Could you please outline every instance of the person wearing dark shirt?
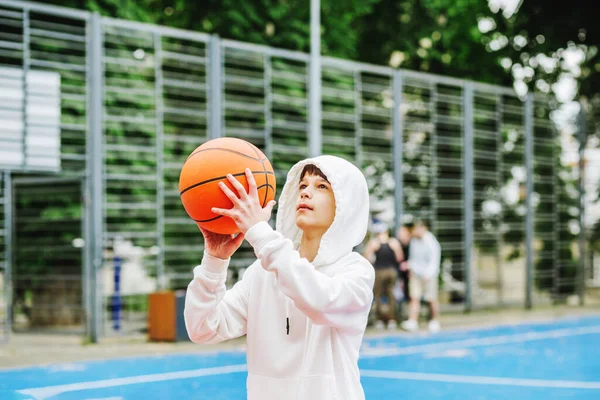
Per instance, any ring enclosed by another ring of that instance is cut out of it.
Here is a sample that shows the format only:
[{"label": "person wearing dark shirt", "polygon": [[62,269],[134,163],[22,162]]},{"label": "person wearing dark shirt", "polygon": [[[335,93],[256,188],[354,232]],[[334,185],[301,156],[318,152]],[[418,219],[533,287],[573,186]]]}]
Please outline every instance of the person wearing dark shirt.
[{"label": "person wearing dark shirt", "polygon": [[377,319],[375,327],[382,330],[385,326],[383,321],[384,317],[382,310],[382,296],[386,295],[389,306],[387,329],[396,329],[397,325],[396,318],[396,302],[394,294],[394,289],[398,276],[398,263],[404,259],[400,242],[394,237],[390,237],[388,230],[387,224],[380,222],[374,224],[372,231],[375,235],[367,244],[363,255],[372,263],[375,269],[375,273],[374,296],[376,304],[376,315]]}]

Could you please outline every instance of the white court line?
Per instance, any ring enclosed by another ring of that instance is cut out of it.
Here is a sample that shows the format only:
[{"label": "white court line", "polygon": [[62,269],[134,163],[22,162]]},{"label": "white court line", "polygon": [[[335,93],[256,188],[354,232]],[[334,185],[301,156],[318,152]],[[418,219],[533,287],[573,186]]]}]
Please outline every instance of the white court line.
[{"label": "white court line", "polygon": [[555,339],[565,337],[600,333],[600,326],[588,326],[590,327],[570,328],[540,332],[532,332],[509,335],[504,335],[453,341],[434,343],[398,348],[380,347],[382,348],[366,348],[360,356],[361,359],[370,358],[376,358],[423,353],[431,351],[437,351],[445,349],[449,347],[457,347],[461,348],[470,347],[486,346],[525,342],[548,339]]},{"label": "white court line", "polygon": [[[485,346],[532,341],[589,334],[600,333],[600,325],[580,328],[571,328],[542,332],[536,332],[471,339],[428,344],[408,347],[397,349],[383,348],[372,349],[366,354],[362,354],[360,358],[378,358],[391,356],[423,353],[457,347],[468,347]],[[243,364],[230,366],[183,371],[160,374],[154,374],[112,379],[26,389],[19,390],[20,393],[31,395],[41,400],[66,392],[152,382],[181,379],[196,377],[242,372],[247,370],[247,366]],[[433,380],[432,377],[445,377],[453,380],[447,382],[463,382],[459,379],[477,379],[477,382],[465,381],[465,383],[480,383],[485,384],[484,379],[490,379],[494,382],[499,382],[503,380],[513,385],[519,385],[514,382],[530,382],[529,386],[533,386],[532,382],[549,382],[548,387],[557,382],[574,383],[570,381],[544,381],[521,379],[471,377],[448,375],[424,374],[378,371],[365,371],[367,374],[410,374],[410,379]],[[592,388],[600,388],[600,383],[590,382],[589,385],[598,385]],[[399,378],[400,375],[395,375],[395,379],[409,379],[407,378]],[[578,384],[588,384],[585,382],[574,382]],[[490,384],[499,384],[501,383],[486,383]]]},{"label": "white court line", "polygon": [[224,374],[247,371],[247,364],[242,364],[223,367],[208,368],[157,374],[153,374],[111,379],[76,383],[18,390],[19,393],[33,396],[39,400],[43,400],[53,396],[67,392],[82,390],[96,389],[134,384],[173,380]]},{"label": "white court line", "polygon": [[[555,324],[566,323],[579,323],[575,326],[580,326],[581,322],[592,319],[600,319],[600,314],[596,311],[588,314],[570,316],[552,317],[547,316],[542,318],[538,318],[534,319],[530,322],[523,321],[505,322],[487,322],[474,325],[468,325],[444,328],[442,333],[469,333],[473,334],[486,333],[496,329],[524,327],[532,329],[550,327],[554,325],[554,329],[560,329]],[[402,338],[412,335],[410,333],[401,330],[394,332],[378,331],[372,331],[365,335],[365,339],[374,340],[388,338]],[[422,332],[425,337],[436,334]]]},{"label": "white court line", "polygon": [[600,389],[600,382],[573,381],[559,380],[526,379],[477,376],[452,375],[395,371],[361,370],[359,374],[363,377],[380,378],[403,380],[434,381],[438,382],[461,383],[489,385],[516,386],[532,387],[551,388],[586,389]]}]

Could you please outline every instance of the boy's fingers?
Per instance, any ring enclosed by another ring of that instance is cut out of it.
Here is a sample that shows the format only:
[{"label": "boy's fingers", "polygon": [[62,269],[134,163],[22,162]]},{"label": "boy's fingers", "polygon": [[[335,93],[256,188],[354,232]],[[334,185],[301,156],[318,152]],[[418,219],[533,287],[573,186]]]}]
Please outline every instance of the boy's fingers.
[{"label": "boy's fingers", "polygon": [[227,177],[230,182],[237,191],[240,199],[245,199],[248,193],[247,193],[245,188],[244,187],[233,175],[229,174],[228,173]]},{"label": "boy's fingers", "polygon": [[233,240],[233,244],[236,246],[240,246],[244,239],[244,235],[243,233],[239,233]]},{"label": "boy's fingers", "polygon": [[273,209],[276,204],[276,202],[275,200],[271,200],[267,205],[267,206],[264,208],[268,210],[269,214],[271,213]]},{"label": "boy's fingers", "polygon": [[219,186],[222,191],[232,202],[234,206],[238,206],[239,204],[239,200],[240,200],[231,189],[229,189],[225,183],[221,182],[219,182]]},{"label": "boy's fingers", "polygon": [[249,195],[253,197],[258,197],[257,185],[254,177],[250,169],[246,167],[245,173],[246,171],[246,176],[249,188]]},{"label": "boy's fingers", "polygon": [[208,231],[204,228],[199,225],[198,226],[205,239],[210,236],[210,232]]},{"label": "boy's fingers", "polygon": [[216,208],[212,208],[211,211],[216,214],[233,218],[233,217],[235,214],[234,210],[228,209]]}]

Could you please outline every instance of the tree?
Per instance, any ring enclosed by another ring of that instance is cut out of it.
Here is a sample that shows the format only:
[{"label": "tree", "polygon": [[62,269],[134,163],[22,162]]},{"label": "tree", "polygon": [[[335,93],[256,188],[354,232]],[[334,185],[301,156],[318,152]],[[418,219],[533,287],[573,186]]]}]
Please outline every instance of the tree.
[{"label": "tree", "polygon": [[[95,11],[107,16],[157,24],[220,35],[224,38],[300,51],[310,51],[310,2],[302,0],[255,0],[251,1],[221,0],[206,0],[201,2],[181,0],[145,0],[141,1],[97,0],[46,0],[47,3]],[[361,35],[361,17],[372,11],[372,5],[380,0],[325,0],[321,2],[322,16],[322,53],[347,58],[357,58],[357,43]]]},{"label": "tree", "polygon": [[489,18],[493,15],[486,2],[475,0],[444,1],[440,0],[411,0],[405,1],[381,0],[373,8],[370,14],[363,19],[364,32],[359,43],[359,58],[363,61],[379,64],[388,64],[397,67],[458,77],[503,85],[510,84],[510,76],[503,72],[497,58],[489,54],[482,42],[486,36],[478,29],[478,21],[485,17]]},{"label": "tree", "polygon": [[[563,73],[570,73],[579,83],[580,95],[593,98],[600,90],[600,65],[597,44],[600,37],[600,31],[593,12],[587,12],[595,3],[591,0],[576,0],[567,6],[555,0],[548,1],[536,0],[521,2],[515,10],[501,9],[498,1],[462,0],[453,1],[445,0],[322,0],[322,53],[326,55],[429,72],[499,84],[510,84],[513,79],[541,92],[550,92],[551,86]],[[181,0],[45,0],[46,3],[95,11],[108,16],[218,34],[222,37],[307,52],[310,48],[309,1],[296,0],[208,0],[200,2]],[[566,58],[569,51],[580,50],[584,56],[577,69]]]}]

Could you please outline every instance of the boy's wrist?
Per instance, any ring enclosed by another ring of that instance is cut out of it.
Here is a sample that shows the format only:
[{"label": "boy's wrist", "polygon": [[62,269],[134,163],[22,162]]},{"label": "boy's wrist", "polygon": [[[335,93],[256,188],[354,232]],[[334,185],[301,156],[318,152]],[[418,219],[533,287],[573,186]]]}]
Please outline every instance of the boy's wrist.
[{"label": "boy's wrist", "polygon": [[206,248],[204,252],[204,254],[216,259],[224,261],[225,260],[229,260],[231,256],[224,253],[222,253],[222,254],[216,251]]},{"label": "boy's wrist", "polygon": [[226,273],[230,260],[229,258],[225,259],[220,258],[212,255],[205,251],[202,261],[202,265],[206,271],[215,274],[221,274]]},{"label": "boy's wrist", "polygon": [[261,221],[253,225],[245,234],[245,238],[256,251],[259,251],[266,239],[273,230],[269,224],[265,221]]}]

